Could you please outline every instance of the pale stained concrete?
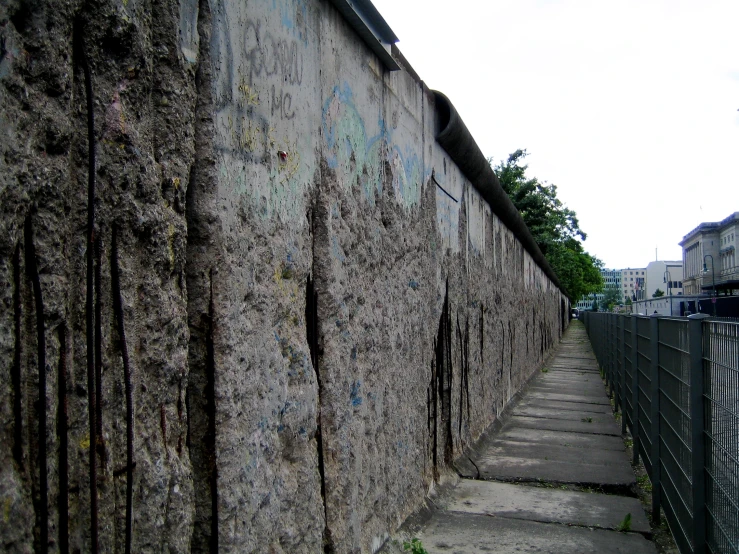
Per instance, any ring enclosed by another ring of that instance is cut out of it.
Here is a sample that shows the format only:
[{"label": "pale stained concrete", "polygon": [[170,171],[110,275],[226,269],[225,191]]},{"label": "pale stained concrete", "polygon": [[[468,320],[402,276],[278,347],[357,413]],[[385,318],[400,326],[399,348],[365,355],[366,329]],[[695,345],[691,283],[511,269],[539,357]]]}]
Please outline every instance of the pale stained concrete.
[{"label": "pale stained concrete", "polygon": [[520,553],[535,552],[579,554],[608,553],[647,554],[656,552],[652,543],[639,534],[627,533],[589,528],[545,523],[501,517],[495,517],[447,512],[440,512],[419,537],[429,554],[438,554]]},{"label": "pale stained concrete", "polygon": [[527,486],[514,484],[463,479],[452,495],[442,506],[448,511],[536,521],[544,523],[559,523],[616,530],[628,513],[632,514],[631,531],[650,535],[650,526],[640,503],[636,498]]}]

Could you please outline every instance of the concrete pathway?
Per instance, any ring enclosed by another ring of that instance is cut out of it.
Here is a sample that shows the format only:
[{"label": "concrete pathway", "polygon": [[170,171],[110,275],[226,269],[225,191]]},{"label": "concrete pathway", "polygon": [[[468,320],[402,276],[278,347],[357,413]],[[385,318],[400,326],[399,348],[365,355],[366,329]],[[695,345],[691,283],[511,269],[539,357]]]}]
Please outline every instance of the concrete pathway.
[{"label": "concrete pathway", "polygon": [[[593,354],[582,323],[574,321],[546,369],[536,377],[508,415],[499,431],[483,438],[467,459],[457,465],[462,478],[455,488],[437,499],[437,507],[413,536],[418,537],[429,554],[445,554],[529,552],[574,553],[657,553],[650,539],[650,528],[642,506],[634,496],[635,478]],[[628,513],[631,519],[628,532],[618,532]]]}]

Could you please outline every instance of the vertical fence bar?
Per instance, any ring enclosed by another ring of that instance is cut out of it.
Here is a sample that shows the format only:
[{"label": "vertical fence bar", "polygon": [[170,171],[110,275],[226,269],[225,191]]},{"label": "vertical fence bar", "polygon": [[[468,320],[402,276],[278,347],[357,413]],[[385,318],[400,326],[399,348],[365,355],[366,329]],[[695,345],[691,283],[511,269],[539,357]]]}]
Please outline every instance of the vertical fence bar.
[{"label": "vertical fence bar", "polygon": [[625,395],[626,391],[625,384],[625,378],[626,374],[625,367],[625,340],[624,336],[625,330],[626,320],[625,316],[619,316],[618,320],[619,324],[618,338],[618,342],[620,354],[619,375],[622,385],[622,391],[624,391],[624,401],[621,406],[621,430],[622,434],[626,434],[626,408]]},{"label": "vertical fence bar", "polygon": [[609,392],[609,398],[613,398],[615,393],[611,374],[610,353],[611,349],[609,344],[610,340],[610,323],[607,313],[602,316],[604,324],[604,350],[605,354],[603,368]]},{"label": "vertical fence bar", "polygon": [[622,411],[623,390],[620,384],[619,373],[617,336],[618,323],[616,314],[610,314],[612,326],[611,343],[612,341],[612,377],[615,384],[616,382],[617,398],[615,404],[615,409],[618,411],[620,407]]},{"label": "vertical fence bar", "polygon": [[703,320],[710,317],[706,314],[694,314],[689,317],[690,389],[691,446],[692,454],[692,482],[693,554],[701,554],[705,553],[706,537],[705,496],[704,415],[703,350],[702,334],[703,330]]},{"label": "vertical fence bar", "polygon": [[650,371],[651,389],[650,393],[651,445],[651,458],[652,474],[650,478],[652,485],[652,522],[655,527],[660,523],[660,498],[661,476],[660,443],[660,409],[659,405],[660,391],[659,368],[659,319],[653,316],[651,322],[651,358]]},{"label": "vertical fence bar", "polygon": [[639,357],[638,350],[637,317],[632,316],[632,383],[632,405],[631,432],[633,440],[633,463],[637,465],[639,458],[639,448],[638,444],[639,438],[639,428],[638,378],[638,361]]},{"label": "vertical fence bar", "polygon": [[617,402],[618,391],[614,385],[613,374],[612,354],[613,350],[612,345],[612,323],[610,314],[606,314],[605,317],[607,332],[607,345],[606,343],[607,351],[607,366],[606,371],[610,385],[611,397]]}]

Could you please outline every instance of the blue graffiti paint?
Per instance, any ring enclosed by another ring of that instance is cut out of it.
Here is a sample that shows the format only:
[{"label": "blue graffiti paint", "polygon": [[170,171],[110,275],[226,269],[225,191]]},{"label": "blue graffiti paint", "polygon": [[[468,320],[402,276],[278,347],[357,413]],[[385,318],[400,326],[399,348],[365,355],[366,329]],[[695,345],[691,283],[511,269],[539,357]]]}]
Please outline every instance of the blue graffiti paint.
[{"label": "blue graffiti paint", "polygon": [[419,287],[420,286],[418,282],[414,280],[410,280],[409,283],[409,287],[414,290],[417,290]]},{"label": "blue graffiti paint", "polygon": [[331,238],[332,254],[334,258],[338,261],[342,263],[346,263],[346,257],[340,245],[336,236],[332,236]]},{"label": "blue graffiti paint", "polygon": [[350,399],[352,406],[357,407],[362,404],[362,399],[359,395],[359,391],[361,386],[361,381],[354,381],[351,388]]},{"label": "blue graffiti paint", "polygon": [[392,165],[393,183],[396,199],[408,207],[419,204],[422,185],[425,176],[430,175],[430,169],[425,168],[416,149],[418,145],[407,145],[402,149],[393,143],[392,134],[380,112],[377,120],[378,134],[368,137],[364,119],[356,108],[351,87],[346,82],[334,88],[324,104],[322,115],[322,125],[323,137],[326,144],[325,157],[327,164],[338,173],[341,181],[345,186],[353,186],[359,184],[366,199],[373,205],[376,195],[382,195],[382,187],[385,173],[384,166],[386,161]]}]

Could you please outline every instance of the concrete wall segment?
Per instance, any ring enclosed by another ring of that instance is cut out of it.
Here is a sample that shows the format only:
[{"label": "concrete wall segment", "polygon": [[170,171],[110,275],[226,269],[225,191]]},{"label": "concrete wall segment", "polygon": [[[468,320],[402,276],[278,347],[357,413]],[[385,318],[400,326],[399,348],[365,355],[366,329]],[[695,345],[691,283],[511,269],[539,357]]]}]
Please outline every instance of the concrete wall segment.
[{"label": "concrete wall segment", "polygon": [[[478,438],[541,362],[561,331],[560,292],[436,138],[441,126],[437,100],[412,71],[388,71],[329,2],[315,0],[175,1],[155,3],[131,0],[96,4],[41,2],[35,12],[16,2],[0,6],[2,134],[0,141],[0,409],[3,438],[0,445],[1,542],[7,552],[37,551],[46,532],[50,551],[92,551],[95,528],[100,551],[126,550],[127,483],[132,475],[131,551],[222,552],[372,552],[421,502],[434,481]],[[98,408],[88,380],[86,221],[89,206],[95,206],[94,236],[99,239],[99,279],[91,284],[100,313],[90,338],[99,337],[99,370],[91,382],[100,399]],[[91,78],[96,160],[93,166],[87,152],[86,72]],[[46,348],[38,344],[32,261],[37,262]],[[38,396],[45,396],[47,435],[39,438]],[[119,282],[125,340],[117,323],[115,282]],[[91,166],[98,184],[94,200],[86,190]],[[46,360],[44,386],[37,366],[43,350]],[[42,456],[48,469],[46,484],[39,475]],[[127,466],[128,447],[133,447],[135,466]],[[99,416],[100,426],[91,429],[89,415]],[[129,441],[127,419],[135,424]]]}]

